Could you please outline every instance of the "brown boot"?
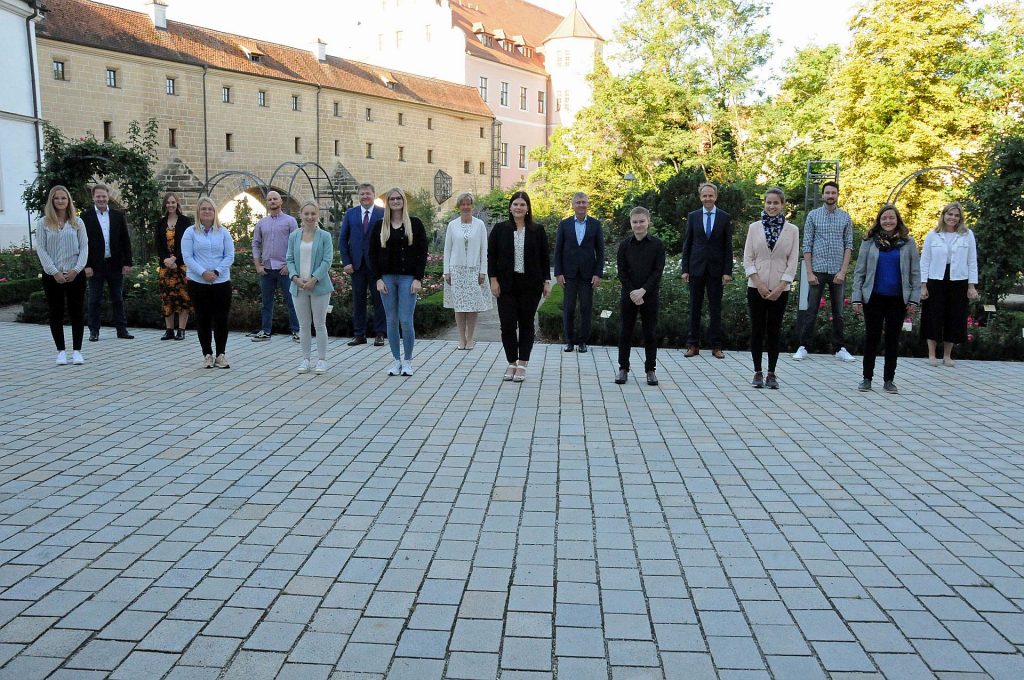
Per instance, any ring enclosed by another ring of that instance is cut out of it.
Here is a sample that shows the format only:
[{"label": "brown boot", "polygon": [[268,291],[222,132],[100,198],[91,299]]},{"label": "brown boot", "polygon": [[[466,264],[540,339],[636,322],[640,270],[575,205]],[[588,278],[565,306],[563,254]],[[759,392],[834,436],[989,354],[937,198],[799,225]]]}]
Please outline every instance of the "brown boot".
[{"label": "brown boot", "polygon": [[687,358],[691,358],[699,354],[699,347],[696,345],[690,345],[688,349],[684,355]]}]

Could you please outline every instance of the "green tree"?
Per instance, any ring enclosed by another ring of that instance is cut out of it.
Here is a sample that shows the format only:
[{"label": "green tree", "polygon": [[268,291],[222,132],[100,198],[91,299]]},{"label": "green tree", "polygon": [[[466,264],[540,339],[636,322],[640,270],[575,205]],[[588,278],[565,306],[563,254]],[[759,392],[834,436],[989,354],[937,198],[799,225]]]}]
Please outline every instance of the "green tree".
[{"label": "green tree", "polygon": [[1015,134],[998,140],[988,157],[985,172],[970,188],[968,206],[974,222],[978,249],[979,279],[980,292],[985,300],[994,303],[1000,300],[1020,281],[1024,267],[1024,129]]},{"label": "green tree", "polygon": [[254,218],[254,213],[251,206],[247,200],[241,198],[235,202],[233,213],[232,222],[227,226],[236,245],[247,247],[251,246],[252,238],[256,221]]}]

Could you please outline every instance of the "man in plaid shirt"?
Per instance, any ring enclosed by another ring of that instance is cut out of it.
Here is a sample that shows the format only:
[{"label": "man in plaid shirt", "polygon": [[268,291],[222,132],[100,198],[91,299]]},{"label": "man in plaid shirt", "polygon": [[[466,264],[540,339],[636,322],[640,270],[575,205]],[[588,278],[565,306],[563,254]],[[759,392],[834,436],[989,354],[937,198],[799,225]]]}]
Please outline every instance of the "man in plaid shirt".
[{"label": "man in plaid shirt", "polygon": [[810,211],[805,221],[803,243],[803,250],[808,286],[807,310],[797,330],[800,345],[793,358],[802,361],[808,354],[806,347],[811,344],[818,311],[826,284],[828,286],[832,317],[832,343],[835,356],[842,361],[852,362],[856,359],[845,349],[843,309],[845,290],[845,277],[851,260],[853,244],[853,230],[851,218],[847,212],[837,207],[839,188],[835,181],[828,181],[822,187],[823,206]]}]

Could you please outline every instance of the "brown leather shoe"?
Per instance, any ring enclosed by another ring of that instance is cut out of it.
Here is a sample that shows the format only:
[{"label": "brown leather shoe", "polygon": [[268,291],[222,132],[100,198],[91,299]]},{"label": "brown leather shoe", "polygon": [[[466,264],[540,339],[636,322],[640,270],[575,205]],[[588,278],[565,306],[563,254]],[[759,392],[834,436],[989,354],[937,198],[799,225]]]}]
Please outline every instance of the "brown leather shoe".
[{"label": "brown leather shoe", "polygon": [[687,358],[691,358],[699,354],[699,347],[696,345],[690,345],[688,349],[684,355]]},{"label": "brown leather shoe", "polygon": [[365,336],[355,336],[351,341],[346,344],[349,346],[356,346],[366,344],[367,340]]},{"label": "brown leather shoe", "polygon": [[713,357],[717,359],[724,359],[725,355],[723,351],[719,348],[714,348],[712,352]]}]

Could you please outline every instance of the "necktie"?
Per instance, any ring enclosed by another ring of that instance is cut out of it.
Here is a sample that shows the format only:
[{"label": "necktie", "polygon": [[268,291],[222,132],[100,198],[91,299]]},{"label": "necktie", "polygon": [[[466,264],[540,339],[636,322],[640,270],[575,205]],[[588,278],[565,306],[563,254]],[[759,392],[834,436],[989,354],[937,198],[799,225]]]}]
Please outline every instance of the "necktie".
[{"label": "necktie", "polygon": [[363,218],[362,225],[364,236],[367,234],[369,225],[369,214],[370,214],[368,210],[363,210]]},{"label": "necktie", "polygon": [[705,213],[706,220],[705,227],[706,237],[709,239],[712,231],[712,217],[713,213],[709,212]]}]

